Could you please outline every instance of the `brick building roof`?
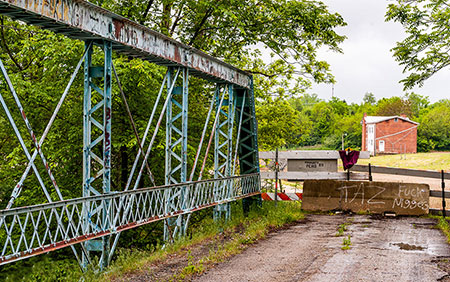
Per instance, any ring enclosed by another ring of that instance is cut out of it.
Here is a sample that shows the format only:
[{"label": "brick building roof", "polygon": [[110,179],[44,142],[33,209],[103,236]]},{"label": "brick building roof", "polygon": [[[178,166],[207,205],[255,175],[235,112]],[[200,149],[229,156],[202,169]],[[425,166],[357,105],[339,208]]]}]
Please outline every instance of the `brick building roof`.
[{"label": "brick building roof", "polygon": [[404,116],[367,116],[363,118],[365,118],[366,124],[373,124],[388,120],[397,118],[414,124],[419,125],[419,123],[415,122]]}]

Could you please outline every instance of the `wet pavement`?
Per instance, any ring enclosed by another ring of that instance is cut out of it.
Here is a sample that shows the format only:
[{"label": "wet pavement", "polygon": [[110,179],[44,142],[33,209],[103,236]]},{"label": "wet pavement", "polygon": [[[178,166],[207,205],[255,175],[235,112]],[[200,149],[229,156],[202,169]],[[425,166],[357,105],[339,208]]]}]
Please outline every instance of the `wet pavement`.
[{"label": "wet pavement", "polygon": [[[436,221],[428,218],[407,217],[389,218],[366,215],[308,215],[304,222],[273,234],[228,261],[218,265],[193,281],[353,281],[447,281],[450,262],[450,247],[441,231],[435,228]],[[341,249],[346,245],[350,246],[347,250]]]}]

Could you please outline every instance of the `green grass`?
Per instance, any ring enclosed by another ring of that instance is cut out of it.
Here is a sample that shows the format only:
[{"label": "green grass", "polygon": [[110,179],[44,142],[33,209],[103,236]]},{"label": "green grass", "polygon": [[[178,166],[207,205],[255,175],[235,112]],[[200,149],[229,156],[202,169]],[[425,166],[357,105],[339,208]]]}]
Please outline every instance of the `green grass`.
[{"label": "green grass", "polygon": [[441,229],[441,230],[447,238],[447,242],[450,243],[450,227],[448,222],[448,218],[445,219],[441,216],[429,216],[433,218],[438,218],[438,221],[437,228]]},{"label": "green grass", "polygon": [[363,165],[367,165],[370,163],[375,166],[395,167],[400,168],[418,169],[425,170],[442,170],[440,169],[448,170],[450,167],[450,152],[434,152],[430,153],[405,154],[397,155],[387,155],[371,157],[370,159],[362,159],[358,160],[358,164]]}]

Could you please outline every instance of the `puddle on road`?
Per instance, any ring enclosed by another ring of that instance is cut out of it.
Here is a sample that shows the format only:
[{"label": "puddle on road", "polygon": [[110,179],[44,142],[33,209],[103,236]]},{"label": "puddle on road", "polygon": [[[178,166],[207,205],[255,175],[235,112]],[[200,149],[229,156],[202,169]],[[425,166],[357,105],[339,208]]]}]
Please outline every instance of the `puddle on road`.
[{"label": "puddle on road", "polygon": [[413,245],[408,244],[404,243],[393,243],[392,245],[398,246],[400,250],[411,250],[415,251],[420,250],[418,251],[424,250],[424,247]]},{"label": "puddle on road", "polygon": [[422,222],[418,223],[411,223],[414,229],[415,228],[432,229],[434,229],[437,223],[433,222]]},{"label": "puddle on road", "polygon": [[371,221],[362,221],[358,222],[354,222],[357,224],[364,224],[365,225],[370,224],[373,222]]}]

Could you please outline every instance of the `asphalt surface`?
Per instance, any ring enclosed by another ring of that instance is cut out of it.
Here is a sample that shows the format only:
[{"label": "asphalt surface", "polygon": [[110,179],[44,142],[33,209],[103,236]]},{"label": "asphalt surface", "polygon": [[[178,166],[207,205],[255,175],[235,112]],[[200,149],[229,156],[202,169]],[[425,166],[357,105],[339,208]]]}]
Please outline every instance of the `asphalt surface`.
[{"label": "asphalt surface", "polygon": [[[450,268],[450,248],[444,236],[439,229],[434,228],[436,221],[432,219],[412,217],[387,218],[365,215],[308,215],[305,221],[289,228],[272,234],[266,239],[252,246],[240,254],[223,263],[219,264],[193,281],[349,281],[448,281]],[[347,230],[343,232],[342,236],[337,236],[339,226],[346,222]],[[351,243],[349,250],[342,250],[344,239]]]}]

